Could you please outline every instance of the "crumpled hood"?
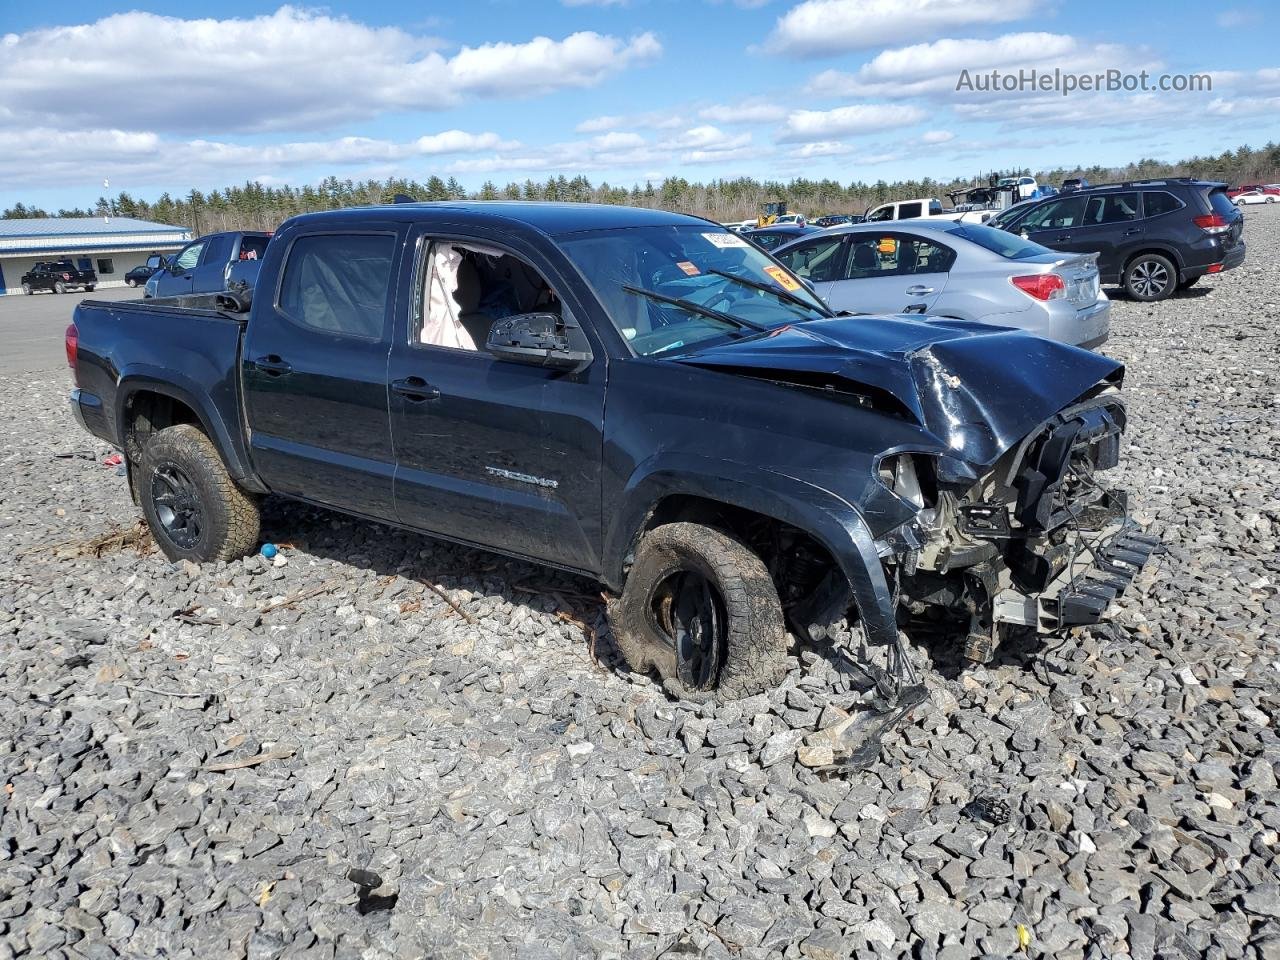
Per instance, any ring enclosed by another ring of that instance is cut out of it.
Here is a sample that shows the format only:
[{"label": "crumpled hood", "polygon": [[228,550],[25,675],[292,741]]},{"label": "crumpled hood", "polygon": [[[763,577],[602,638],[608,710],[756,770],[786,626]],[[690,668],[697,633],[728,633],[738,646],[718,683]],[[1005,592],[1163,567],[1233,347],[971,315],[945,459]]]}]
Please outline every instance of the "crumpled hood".
[{"label": "crumpled hood", "polygon": [[1020,331],[961,321],[916,319],[909,317],[860,316],[813,320],[788,326],[758,339],[725,342],[671,358],[686,364],[784,380],[791,376],[809,385],[827,377],[834,385],[890,394],[955,456],[978,466],[988,466],[1029,431],[1106,379],[1118,383],[1123,376],[1123,365],[1105,356]]}]

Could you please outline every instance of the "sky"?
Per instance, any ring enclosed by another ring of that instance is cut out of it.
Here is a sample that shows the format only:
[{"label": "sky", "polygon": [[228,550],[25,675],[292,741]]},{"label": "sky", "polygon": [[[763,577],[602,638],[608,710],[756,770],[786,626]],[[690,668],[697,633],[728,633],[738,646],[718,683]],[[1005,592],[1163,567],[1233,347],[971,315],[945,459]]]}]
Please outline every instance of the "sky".
[{"label": "sky", "polygon": [[[468,188],[565,174],[627,186],[677,176],[699,180],[737,177],[857,180],[946,179],[994,170],[1123,163],[1143,157],[1172,160],[1280,139],[1280,56],[1274,41],[1278,13],[1264,0],[1215,7],[1187,1],[1045,0],[472,0],[279,6],[227,0],[160,5],[0,0],[0,209],[19,201],[48,208],[90,206],[98,196],[126,191],[143,199],[246,182],[300,185],[325,178],[455,177]],[[1165,75],[1208,74],[1208,91],[984,90],[983,76],[1056,69],[1073,75],[1147,70],[1152,85]]]}]

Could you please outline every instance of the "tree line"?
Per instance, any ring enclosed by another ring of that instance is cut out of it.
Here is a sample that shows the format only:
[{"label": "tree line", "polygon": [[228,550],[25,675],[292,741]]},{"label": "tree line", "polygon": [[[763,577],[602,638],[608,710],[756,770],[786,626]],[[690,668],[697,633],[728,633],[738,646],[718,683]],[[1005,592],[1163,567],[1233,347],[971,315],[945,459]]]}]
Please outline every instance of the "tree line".
[{"label": "tree line", "polygon": [[487,180],[478,191],[467,191],[456,178],[432,175],[422,182],[402,178],[356,181],[331,177],[316,185],[272,187],[253,182],[206,193],[194,189],[179,198],[166,192],[152,202],[122,192],[113,198],[100,197],[92,209],[58,209],[55,213],[19,202],[1,214],[3,218],[116,216],[137,218],[185,227],[197,235],[224,230],[272,230],[290,216],[307,212],[389,202],[399,193],[421,200],[497,199],[590,202],[633,205],[693,214],[721,221],[739,220],[754,216],[763,202],[784,199],[792,210],[815,216],[830,213],[859,213],[885,200],[945,196],[950,191],[987,183],[990,177],[1034,175],[1042,183],[1058,185],[1067,177],[1084,177],[1094,183],[1156,177],[1191,176],[1231,183],[1280,182],[1280,145],[1268,142],[1263,148],[1238,147],[1215,156],[1194,157],[1174,163],[1145,158],[1122,167],[1094,166],[1037,171],[1021,168],[948,181],[934,179],[842,183],[833,179],[794,178],[786,182],[740,178],[694,182],[678,177],[628,187],[592,182],[584,176],[551,176],[544,182],[529,179],[500,186]]}]

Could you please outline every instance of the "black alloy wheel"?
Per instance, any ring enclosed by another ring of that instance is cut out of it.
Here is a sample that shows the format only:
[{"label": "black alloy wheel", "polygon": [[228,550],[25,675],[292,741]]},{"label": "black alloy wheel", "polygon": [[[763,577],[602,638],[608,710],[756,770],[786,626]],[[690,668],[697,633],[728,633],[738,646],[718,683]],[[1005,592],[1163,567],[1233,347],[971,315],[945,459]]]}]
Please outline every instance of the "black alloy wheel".
[{"label": "black alloy wheel", "polygon": [[677,674],[682,684],[689,690],[703,691],[713,689],[717,684],[724,661],[728,638],[727,619],[722,598],[713,584],[700,572],[688,568],[674,572],[658,584],[653,593],[651,604],[654,626],[675,651]]},{"label": "black alloy wheel", "polygon": [[190,478],[179,466],[170,461],[156,466],[151,481],[151,495],[156,514],[160,522],[163,535],[181,550],[193,550],[198,546],[205,527],[205,512],[198,491]]}]

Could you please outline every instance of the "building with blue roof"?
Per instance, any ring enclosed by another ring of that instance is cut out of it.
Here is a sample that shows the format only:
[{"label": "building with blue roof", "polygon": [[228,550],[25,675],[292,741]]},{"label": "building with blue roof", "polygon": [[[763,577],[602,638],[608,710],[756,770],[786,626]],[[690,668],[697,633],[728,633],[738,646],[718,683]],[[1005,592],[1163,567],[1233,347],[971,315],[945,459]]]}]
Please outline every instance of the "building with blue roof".
[{"label": "building with blue roof", "polygon": [[79,268],[96,270],[101,287],[122,286],[129,270],[144,264],[149,256],[172,254],[193,238],[186,228],[125,217],[90,217],[86,218],[56,218],[0,219],[0,294],[22,293],[20,278],[38,262],[71,258]]}]

